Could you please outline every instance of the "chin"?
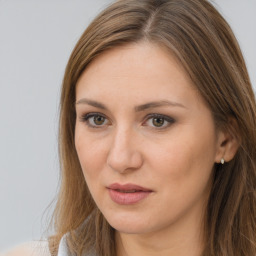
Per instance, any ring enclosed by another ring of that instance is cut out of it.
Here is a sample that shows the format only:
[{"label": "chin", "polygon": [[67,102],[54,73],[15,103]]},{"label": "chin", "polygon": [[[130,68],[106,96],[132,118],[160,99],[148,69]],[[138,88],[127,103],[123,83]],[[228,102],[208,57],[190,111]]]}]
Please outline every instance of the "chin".
[{"label": "chin", "polygon": [[110,225],[111,226],[116,230],[122,233],[133,234],[140,234],[147,233],[151,231],[152,231],[152,227],[148,224],[151,223],[145,219],[147,218],[141,218],[138,216],[132,216],[127,214],[116,216],[118,215],[113,214],[111,217],[105,216],[106,219]]},{"label": "chin", "polygon": [[144,227],[141,225],[134,225],[134,223],[128,223],[116,224],[115,222],[113,226],[111,223],[109,223],[114,229],[121,233],[130,234],[144,234],[149,232],[148,228]]}]

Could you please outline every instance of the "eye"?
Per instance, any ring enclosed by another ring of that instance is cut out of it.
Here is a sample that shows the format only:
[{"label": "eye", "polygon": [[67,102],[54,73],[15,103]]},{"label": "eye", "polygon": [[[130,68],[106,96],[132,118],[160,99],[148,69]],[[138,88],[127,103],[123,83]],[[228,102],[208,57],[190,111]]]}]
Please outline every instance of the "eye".
[{"label": "eye", "polygon": [[81,121],[86,123],[89,127],[95,128],[99,128],[104,126],[108,124],[109,121],[108,120],[105,116],[99,113],[90,113],[83,115],[80,119]]},{"label": "eye", "polygon": [[159,128],[166,128],[176,121],[172,118],[164,115],[158,114],[149,114],[151,115],[147,116],[146,122],[143,123],[143,125],[154,126],[152,127]]}]

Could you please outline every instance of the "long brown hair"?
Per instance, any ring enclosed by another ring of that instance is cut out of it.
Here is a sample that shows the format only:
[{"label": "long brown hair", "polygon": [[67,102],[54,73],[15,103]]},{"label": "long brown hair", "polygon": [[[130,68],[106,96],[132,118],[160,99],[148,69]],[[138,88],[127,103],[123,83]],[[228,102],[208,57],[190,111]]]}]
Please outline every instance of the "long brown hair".
[{"label": "long brown hair", "polygon": [[[206,242],[203,256],[256,256],[256,250],[256,108],[255,97],[240,48],[229,26],[212,4],[205,0],[120,0],[115,2],[95,18],[83,34],[74,49],[67,65],[62,87],[59,136],[59,147],[62,177],[60,189],[53,219],[55,234],[49,239],[52,256],[56,255],[60,239],[64,234],[68,234],[67,241],[70,250],[78,255],[94,250],[98,256],[115,256],[114,230],[107,222],[93,201],[85,181],[76,152],[74,140],[74,135],[76,115],[74,105],[75,99],[76,83],[88,64],[104,51],[122,45],[145,40],[163,47],[174,53],[189,75],[211,110],[217,127],[224,127],[239,137],[240,146],[233,160],[222,166],[216,164],[213,171],[214,178],[206,215],[206,222],[205,226]],[[237,126],[230,126],[230,116],[236,121]]]}]

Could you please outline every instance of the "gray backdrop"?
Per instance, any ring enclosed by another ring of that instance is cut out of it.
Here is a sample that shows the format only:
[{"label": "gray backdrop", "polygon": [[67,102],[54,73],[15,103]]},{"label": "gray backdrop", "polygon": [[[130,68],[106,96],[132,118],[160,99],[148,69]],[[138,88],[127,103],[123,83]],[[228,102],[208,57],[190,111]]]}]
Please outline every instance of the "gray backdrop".
[{"label": "gray backdrop", "polygon": [[[43,1],[37,0],[0,0],[0,174],[0,251],[22,242],[41,238],[46,227],[47,216],[44,212],[56,194],[59,174],[57,147],[58,108],[61,83],[66,63],[73,47],[85,28],[95,15],[108,4],[111,0],[47,0]],[[230,24],[238,38],[247,63],[253,85],[256,85],[256,0],[216,0],[216,5]]]}]

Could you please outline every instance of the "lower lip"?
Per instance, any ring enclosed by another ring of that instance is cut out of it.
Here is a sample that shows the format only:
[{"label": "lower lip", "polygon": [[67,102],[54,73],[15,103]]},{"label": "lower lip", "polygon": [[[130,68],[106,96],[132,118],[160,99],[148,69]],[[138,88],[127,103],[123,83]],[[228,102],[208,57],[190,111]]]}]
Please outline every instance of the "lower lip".
[{"label": "lower lip", "polygon": [[122,205],[128,205],[135,204],[146,198],[152,192],[150,191],[140,191],[132,193],[126,193],[111,189],[109,189],[109,193],[112,200],[116,203]]}]

